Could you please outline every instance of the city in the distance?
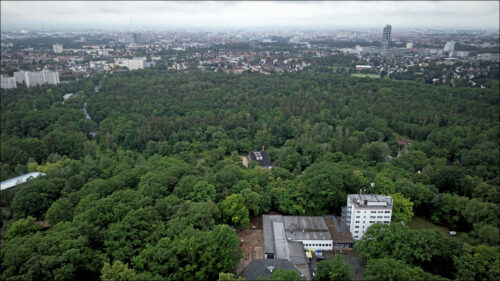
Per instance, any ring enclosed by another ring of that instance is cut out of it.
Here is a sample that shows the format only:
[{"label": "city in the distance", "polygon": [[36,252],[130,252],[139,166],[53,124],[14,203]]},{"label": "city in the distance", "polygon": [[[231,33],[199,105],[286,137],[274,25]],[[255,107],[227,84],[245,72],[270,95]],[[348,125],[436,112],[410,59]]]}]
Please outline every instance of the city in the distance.
[{"label": "city in the distance", "polygon": [[261,1],[195,2],[153,1],[1,1],[0,187],[1,205],[0,276],[2,280],[436,280],[500,280],[500,99],[499,76],[500,54],[499,1],[309,1],[301,2]]}]

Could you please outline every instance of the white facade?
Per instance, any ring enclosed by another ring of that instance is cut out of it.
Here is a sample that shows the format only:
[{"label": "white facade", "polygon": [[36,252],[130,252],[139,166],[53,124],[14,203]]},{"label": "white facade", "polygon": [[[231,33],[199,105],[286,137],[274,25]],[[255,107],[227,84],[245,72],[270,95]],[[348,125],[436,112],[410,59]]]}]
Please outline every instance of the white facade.
[{"label": "white facade", "polygon": [[1,86],[0,88],[5,89],[17,88],[17,85],[15,77],[1,77],[0,82],[1,80]]},{"label": "white facade", "polygon": [[361,239],[368,228],[372,225],[378,222],[385,224],[390,224],[392,214],[393,198],[390,196],[384,196],[376,194],[349,194],[347,200],[347,206],[342,209],[342,223],[346,225],[355,240]]},{"label": "white facade", "polygon": [[14,76],[15,80],[19,83],[25,83],[27,87],[37,86],[48,83],[49,84],[60,84],[59,76],[58,72],[55,72],[47,70],[42,70],[44,71],[36,72],[24,71],[18,72],[14,72]]},{"label": "white facade", "polygon": [[130,70],[144,69],[144,63],[145,59],[143,58],[135,58],[133,59],[119,59],[115,62],[117,66],[126,67]]},{"label": "white facade", "polygon": [[487,53],[477,54],[477,59],[483,61],[490,61],[494,62],[495,61],[499,61],[499,59],[500,55],[498,54]]},{"label": "white facade", "polygon": [[25,79],[25,72],[23,71],[19,72],[14,72],[14,77],[17,83],[24,83]]},{"label": "white facade", "polygon": [[469,52],[467,51],[453,51],[449,52],[449,57],[453,57],[464,58],[468,57]]},{"label": "white facade", "polygon": [[368,65],[356,65],[356,70],[367,70],[372,69],[372,66]]},{"label": "white facade", "polygon": [[333,250],[333,240],[330,232],[325,222],[323,217],[317,216],[283,216],[284,226],[287,240],[303,243],[302,244],[305,250],[316,250],[329,251]]},{"label": "white facade", "polygon": [[308,249],[315,250],[328,251],[332,251],[333,249],[333,240],[297,240],[297,241],[302,243],[304,247],[305,250],[310,250]]},{"label": "white facade", "polygon": [[443,49],[446,52],[452,52],[454,51],[455,43],[454,41],[447,41]]}]

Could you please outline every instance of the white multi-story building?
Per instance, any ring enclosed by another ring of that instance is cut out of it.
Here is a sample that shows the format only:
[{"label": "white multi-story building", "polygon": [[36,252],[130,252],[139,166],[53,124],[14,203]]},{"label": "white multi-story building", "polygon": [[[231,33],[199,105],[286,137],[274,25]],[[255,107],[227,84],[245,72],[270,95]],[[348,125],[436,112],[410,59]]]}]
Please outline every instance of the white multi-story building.
[{"label": "white multi-story building", "polygon": [[347,200],[347,206],[342,208],[342,223],[351,233],[354,239],[357,240],[361,239],[368,228],[372,225],[379,222],[385,224],[390,224],[392,214],[393,200],[392,196],[384,196],[376,194],[349,194]]},{"label": "white multi-story building", "polygon": [[115,63],[117,66],[126,67],[130,70],[132,70],[143,69],[145,60],[144,58],[135,58],[131,59],[118,59]]},{"label": "white multi-story building", "polygon": [[53,45],[53,49],[54,53],[62,53],[63,51],[63,46],[60,44],[57,43]]},{"label": "white multi-story building", "polygon": [[446,52],[452,52],[454,51],[455,43],[454,41],[447,41],[443,49]]},{"label": "white multi-story building", "polygon": [[37,86],[48,83],[49,84],[60,84],[59,76],[58,72],[55,72],[47,70],[42,70],[44,71],[36,72],[24,71],[18,72],[14,72],[14,77],[17,83],[25,83],[27,87]]},{"label": "white multi-story building", "polygon": [[477,59],[483,61],[490,61],[494,62],[496,61],[500,61],[500,56],[499,54],[485,53],[480,53],[482,54],[477,54]]},{"label": "white multi-story building", "polygon": [[5,89],[17,88],[17,86],[16,79],[13,77],[2,77],[0,78],[1,86],[0,88]]}]

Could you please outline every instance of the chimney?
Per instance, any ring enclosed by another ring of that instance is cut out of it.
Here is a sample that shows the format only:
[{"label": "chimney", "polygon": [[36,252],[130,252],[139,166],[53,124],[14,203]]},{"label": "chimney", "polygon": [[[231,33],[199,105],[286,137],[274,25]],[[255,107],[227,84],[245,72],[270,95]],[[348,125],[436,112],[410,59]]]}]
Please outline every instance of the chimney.
[{"label": "chimney", "polygon": [[264,151],[264,146],[262,146],[262,151]]}]

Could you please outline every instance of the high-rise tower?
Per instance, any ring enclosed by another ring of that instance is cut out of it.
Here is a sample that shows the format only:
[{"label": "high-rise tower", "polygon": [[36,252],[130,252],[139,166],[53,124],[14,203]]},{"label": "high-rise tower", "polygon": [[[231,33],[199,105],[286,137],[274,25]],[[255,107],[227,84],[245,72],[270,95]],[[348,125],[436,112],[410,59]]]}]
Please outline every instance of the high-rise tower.
[{"label": "high-rise tower", "polygon": [[383,34],[382,38],[383,48],[387,49],[388,48],[390,47],[391,33],[391,29],[392,29],[391,25],[386,25],[383,29]]}]

